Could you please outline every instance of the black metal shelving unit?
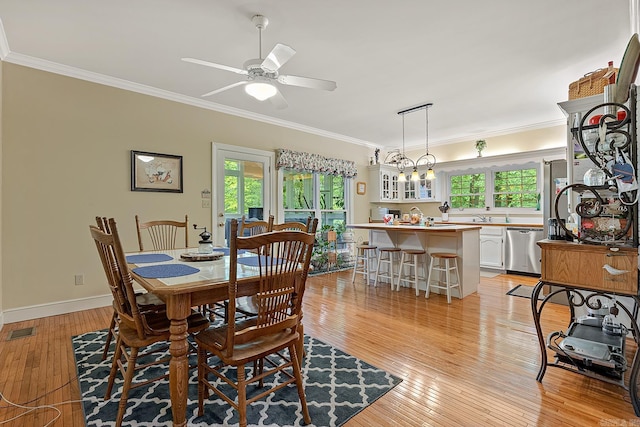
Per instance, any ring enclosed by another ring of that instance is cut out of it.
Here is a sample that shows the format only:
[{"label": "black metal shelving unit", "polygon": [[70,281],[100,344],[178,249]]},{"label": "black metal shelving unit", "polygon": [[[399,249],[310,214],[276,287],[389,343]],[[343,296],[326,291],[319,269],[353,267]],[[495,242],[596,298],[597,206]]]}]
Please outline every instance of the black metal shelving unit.
[{"label": "black metal shelving unit", "polygon": [[[621,386],[628,391],[636,416],[640,417],[640,399],[638,395],[638,383],[640,371],[640,329],[638,323],[640,300],[638,285],[631,284],[632,291],[620,293],[605,291],[601,288],[545,281],[544,264],[542,279],[534,288],[531,299],[531,308],[541,351],[541,364],[536,380],[541,383],[548,367],[555,367]],[[636,126],[637,87],[632,85],[627,105],[612,103],[600,103],[583,114],[569,115],[569,135],[579,143],[588,159],[606,175],[604,185],[591,185],[574,182],[562,189],[556,199],[555,208],[556,219],[562,217],[558,211],[558,197],[569,197],[571,206],[580,217],[582,225],[576,235],[562,223],[558,223],[573,240],[588,245],[608,245],[611,252],[607,257],[616,256],[616,248],[637,248],[639,244],[638,231],[638,189],[621,192],[616,177],[620,173],[613,167],[618,156],[624,154],[634,169],[636,182],[638,175],[637,131]],[[619,335],[613,335],[603,332],[601,327],[585,324],[576,315],[576,307],[597,310],[604,306],[615,306],[629,317],[630,328]],[[571,318],[565,332],[556,330],[545,336],[541,324],[542,312],[547,303],[557,301],[559,296],[566,297]],[[632,358],[625,358],[627,338],[633,339],[635,347]],[[589,124],[588,120],[598,111],[604,111],[597,124]],[[586,345],[576,348],[564,341],[567,337]],[[547,285],[551,285],[551,292],[538,299]],[[617,111],[625,111],[625,118],[619,119]],[[580,117],[577,127],[570,119]],[[553,361],[549,360],[549,349],[553,355]],[[624,303],[620,297],[627,297]]]},{"label": "black metal shelving unit", "polygon": [[[638,205],[637,201],[638,189],[623,191],[617,178],[620,174],[616,169],[617,159],[621,157],[627,159],[632,167],[637,181],[637,140],[636,119],[637,89],[634,84],[631,89],[628,105],[615,103],[602,103],[594,106],[583,115],[578,125],[570,129],[574,139],[578,141],[588,159],[593,163],[595,169],[601,171],[605,176],[603,185],[589,185],[585,183],[571,183],[560,191],[554,206],[556,218],[564,217],[558,211],[559,197],[571,197],[576,192],[580,201],[573,209],[581,217],[582,223],[578,234],[573,233],[563,222],[558,223],[570,237],[584,243],[638,247]],[[603,110],[606,114],[601,114],[598,124],[588,124],[588,120],[597,112]],[[625,117],[620,120],[617,112],[625,112]]]}]

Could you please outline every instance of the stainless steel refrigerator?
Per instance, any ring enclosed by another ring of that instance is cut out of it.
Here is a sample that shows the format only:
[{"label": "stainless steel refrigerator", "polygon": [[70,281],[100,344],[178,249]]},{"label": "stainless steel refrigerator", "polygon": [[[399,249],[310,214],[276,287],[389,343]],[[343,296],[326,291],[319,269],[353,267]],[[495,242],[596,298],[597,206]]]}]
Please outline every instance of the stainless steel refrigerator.
[{"label": "stainless steel refrigerator", "polygon": [[[567,161],[560,158],[560,160],[545,161],[543,173],[542,204],[541,208],[543,211],[544,239],[549,236],[549,231],[548,226],[550,218],[555,218],[555,204],[556,196],[559,195],[561,189],[567,185]],[[559,197],[558,206],[558,220],[567,220],[569,215],[568,208],[568,203],[566,194]]]},{"label": "stainless steel refrigerator", "polygon": [[[556,218],[555,209],[555,202],[560,190],[568,185],[568,168],[566,160],[555,160],[551,161],[545,161],[543,173],[543,204],[542,202],[544,231],[543,238],[547,238],[549,234],[549,218],[562,219],[566,221],[569,215],[567,194],[560,196],[558,203],[558,214],[559,218]],[[559,304],[568,305],[567,297],[564,293],[560,293],[553,296],[550,301]],[[551,286],[550,292],[556,291],[557,287]]]}]

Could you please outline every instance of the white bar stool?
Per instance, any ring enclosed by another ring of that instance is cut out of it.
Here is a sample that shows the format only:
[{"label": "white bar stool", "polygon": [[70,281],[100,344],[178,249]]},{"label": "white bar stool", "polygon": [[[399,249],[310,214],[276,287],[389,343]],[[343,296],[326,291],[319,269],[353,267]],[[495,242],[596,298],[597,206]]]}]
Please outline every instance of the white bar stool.
[{"label": "white bar stool", "polygon": [[[426,264],[424,258],[426,251],[422,249],[403,249],[401,257],[398,278],[396,286],[396,291],[399,291],[402,282],[407,283],[411,286],[415,287],[416,296],[420,295],[419,294],[418,280],[426,280]],[[418,274],[418,260],[421,259],[422,263],[421,262],[423,276],[421,278]],[[409,269],[408,274],[404,274],[405,267]]]},{"label": "white bar stool", "polygon": [[[380,278],[388,278],[391,285],[391,289],[393,289],[396,278],[394,272],[394,264],[396,264],[398,260],[397,256],[401,252],[401,248],[391,247],[385,247],[378,250],[377,266],[375,275],[374,286],[377,286],[378,280]],[[385,265],[388,267],[386,271],[381,272],[381,265]]]},{"label": "white bar stool", "polygon": [[377,256],[376,257],[377,246],[373,245],[365,244],[361,244],[356,247],[356,258],[353,270],[352,283],[355,283],[356,274],[362,274],[366,280],[366,284],[369,284],[370,279],[370,275],[373,275],[373,271],[371,271],[371,263],[376,260]]},{"label": "white bar stool", "polygon": [[[459,298],[462,299],[462,286],[460,280],[457,261],[457,255],[453,253],[436,252],[430,254],[431,258],[429,270],[427,278],[427,284],[425,298],[429,298],[430,288],[446,290],[447,301],[450,305],[451,302],[451,289],[456,288],[458,289]],[[432,274],[433,270],[440,272],[440,277],[437,281],[437,284],[431,284]],[[450,275],[451,271],[455,271],[457,282],[452,284]],[[438,265],[434,266],[434,260],[438,259]],[[441,279],[444,272],[445,279],[444,284]],[[453,261],[453,265],[449,264],[452,259]]]}]

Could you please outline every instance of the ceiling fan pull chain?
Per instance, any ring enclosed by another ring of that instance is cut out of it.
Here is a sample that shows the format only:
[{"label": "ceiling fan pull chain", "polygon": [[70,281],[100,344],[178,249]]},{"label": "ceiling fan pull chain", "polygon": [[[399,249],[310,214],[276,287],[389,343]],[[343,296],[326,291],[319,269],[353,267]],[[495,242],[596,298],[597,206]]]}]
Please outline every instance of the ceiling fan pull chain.
[{"label": "ceiling fan pull chain", "polygon": [[260,26],[258,27],[259,33],[259,56],[257,56],[261,59],[263,59],[262,52],[262,27]]}]

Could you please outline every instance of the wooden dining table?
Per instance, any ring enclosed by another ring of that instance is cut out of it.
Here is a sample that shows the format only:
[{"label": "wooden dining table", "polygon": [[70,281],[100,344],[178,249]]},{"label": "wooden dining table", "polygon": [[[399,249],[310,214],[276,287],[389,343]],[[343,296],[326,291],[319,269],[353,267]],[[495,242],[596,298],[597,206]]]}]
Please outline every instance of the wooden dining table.
[{"label": "wooden dining table", "polygon": [[[183,253],[195,253],[198,249],[177,249],[171,250],[128,253],[126,256],[148,254],[168,254],[172,259],[164,262],[130,263],[129,266],[133,279],[145,289],[159,296],[167,305],[167,316],[170,321],[170,362],[169,375],[171,406],[174,426],[185,426],[188,389],[189,366],[187,357],[189,346],[187,339],[187,319],[192,311],[192,307],[227,300],[229,279],[229,256],[225,255],[216,260],[210,261],[187,262],[180,259]],[[198,272],[182,276],[163,278],[148,278],[136,273],[135,268],[163,264],[180,264],[198,268]],[[259,267],[238,263],[237,273],[238,281],[237,297],[255,294],[258,290]],[[238,254],[238,258],[257,256],[252,253]]]}]

